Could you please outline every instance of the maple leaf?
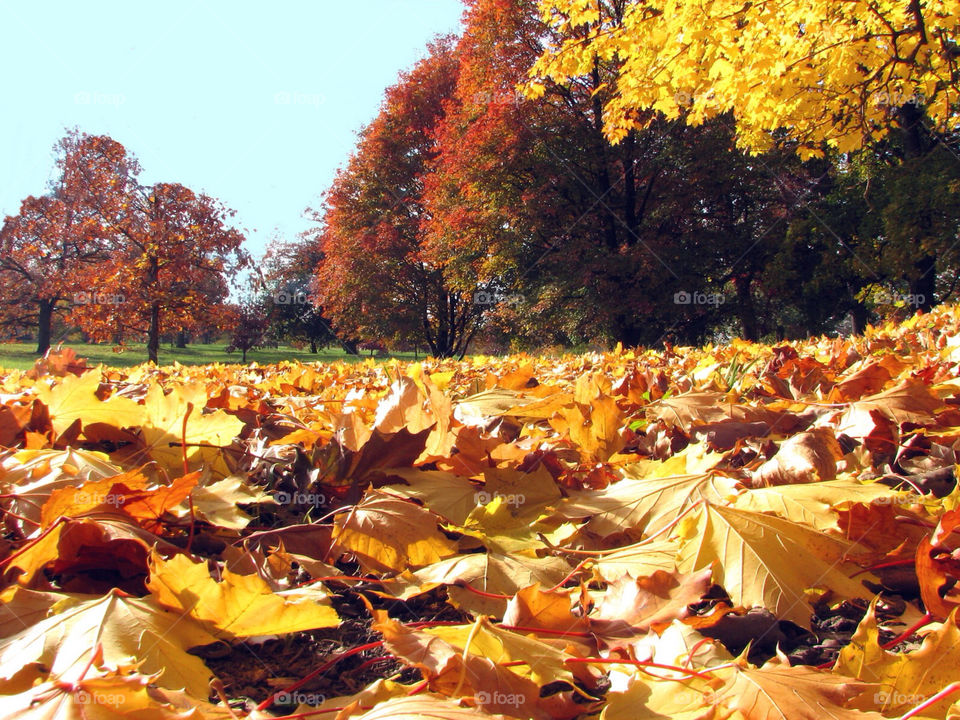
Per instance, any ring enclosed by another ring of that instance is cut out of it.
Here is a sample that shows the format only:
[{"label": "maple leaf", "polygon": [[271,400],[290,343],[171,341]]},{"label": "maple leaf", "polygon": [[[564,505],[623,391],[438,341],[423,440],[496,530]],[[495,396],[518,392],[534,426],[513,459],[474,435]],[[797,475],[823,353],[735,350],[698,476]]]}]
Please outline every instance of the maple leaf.
[{"label": "maple leaf", "polygon": [[876,686],[839,674],[807,667],[791,667],[782,656],[770,661],[760,668],[734,667],[717,673],[733,675],[721,689],[715,692],[713,699],[726,710],[739,713],[746,720],[772,720],[782,718],[802,720],[820,720],[825,712],[839,720],[879,720],[885,716],[879,712],[866,712],[848,706],[851,700],[867,691],[875,691]]},{"label": "maple leaf", "polygon": [[656,478],[634,477],[630,475],[602,490],[571,492],[567,498],[557,504],[557,513],[568,519],[589,518],[583,529],[601,537],[628,530],[648,535],[655,533],[676,518],[681,512],[701,499],[720,501],[734,490],[735,481],[710,474],[698,474]]},{"label": "maple leaf", "polygon": [[179,555],[167,561],[154,554],[150,559],[150,578],[146,585],[155,599],[163,606],[187,615],[203,625],[213,634],[227,638],[286,633],[339,625],[340,619],[324,596],[315,592],[296,592],[274,593],[266,582],[258,575],[239,575],[225,568],[221,572],[223,581],[217,582],[210,576],[205,562],[194,562],[184,555]]},{"label": "maple leaf", "polygon": [[922,598],[927,611],[938,617],[945,618],[960,604],[954,586],[960,571],[960,566],[955,557],[955,548],[950,536],[960,524],[960,508],[946,511],[942,516],[930,537],[923,537],[919,543],[916,552],[916,569]]},{"label": "maple leaf", "polygon": [[50,498],[41,509],[41,527],[48,527],[60,517],[74,517],[99,510],[114,510],[130,517],[143,527],[152,531],[159,531],[163,514],[176,506],[192,492],[200,473],[194,472],[176,479],[168,485],[151,485],[139,470],[85,483],[78,488],[70,487],[53,491]]},{"label": "maple leaf", "polygon": [[110,672],[101,674],[89,674],[74,683],[48,681],[5,699],[6,717],[12,720],[60,720],[64,718],[81,718],[95,720],[181,720],[188,716],[193,720],[234,720],[235,716],[226,708],[210,704],[198,698],[152,686],[158,676]]},{"label": "maple leaf", "polygon": [[456,553],[455,545],[437,530],[437,517],[431,512],[405,500],[377,491],[369,491],[362,502],[336,518],[333,537],[340,546],[358,555],[361,560],[377,569],[385,568],[396,571],[429,565]]},{"label": "maple leaf", "polygon": [[60,517],[74,517],[96,509],[108,509],[121,505],[121,497],[124,492],[145,489],[150,483],[139,469],[85,482],[78,486],[72,484],[52,491],[41,507],[40,527],[47,528]]},{"label": "maple leaf", "polygon": [[493,720],[506,720],[507,716],[500,714],[492,714],[477,708],[462,707],[445,696],[427,693],[411,697],[403,697],[387,700],[361,715],[355,716],[359,720],[476,720],[481,717]]},{"label": "maple leaf", "polygon": [[30,626],[46,617],[52,607],[67,596],[59,593],[45,592],[38,592],[11,585],[0,593],[0,637],[6,637]]},{"label": "maple leaf", "polygon": [[[387,617],[386,612],[373,610],[375,622],[372,627],[383,634],[385,647],[393,654],[422,671],[433,687],[447,694],[472,697],[475,703],[488,712],[500,712],[515,717],[550,717],[538,706],[539,684],[561,679],[573,682],[571,672],[563,668],[564,653],[544,643],[497,629],[481,618],[475,626],[449,626],[419,631],[412,630]],[[507,668],[502,664],[521,658],[525,661],[523,666]]]},{"label": "maple leaf", "polygon": [[412,573],[403,573],[384,585],[389,591],[398,590],[397,597],[407,598],[424,593],[439,585],[455,586],[459,584],[465,584],[487,593],[510,597],[523,588],[539,583],[546,587],[555,586],[570,570],[570,565],[562,559],[554,557],[533,558],[519,557],[489,551],[485,553],[474,553],[457,555],[427,566]]},{"label": "maple leaf", "polygon": [[208,398],[205,389],[199,385],[173,385],[168,393],[158,384],[150,387],[144,400],[143,410],[145,414],[141,429],[145,452],[168,468],[176,470],[183,468],[183,442],[188,463],[200,461],[223,476],[230,472],[222,458],[221,448],[228,446],[241,431],[244,425],[240,419],[221,410],[203,413]]},{"label": "maple leaf", "polygon": [[143,672],[160,674],[159,682],[163,687],[186,690],[195,697],[206,697],[210,672],[199,658],[186,652],[190,647],[217,642],[216,638],[190,619],[164,609],[150,598],[134,598],[112,591],[97,599],[66,598],[54,605],[48,617],[0,641],[0,678],[7,680],[26,677],[37,678],[49,673],[66,682],[81,680],[86,667],[96,659],[95,650],[100,645],[102,654],[94,665],[116,669],[136,663]]},{"label": "maple leaf", "polygon": [[647,412],[652,419],[661,419],[669,424],[685,428],[695,424],[708,424],[722,421],[732,417],[735,403],[730,402],[727,395],[721,393],[706,391],[695,391],[660,400],[655,404],[648,407]]},{"label": "maple leaf", "polygon": [[[911,652],[897,653],[883,649],[880,643],[875,600],[858,626],[849,644],[842,649],[833,670],[874,685],[872,692],[864,692],[851,704],[866,710],[876,710],[885,713],[902,713],[960,679],[956,669],[960,659],[960,630],[956,625],[955,611],[943,624],[935,625],[924,635],[920,648]],[[955,699],[947,697],[925,708],[924,715],[943,717]]]},{"label": "maple leaf", "polygon": [[664,625],[675,619],[682,619],[690,615],[687,606],[699,602],[711,584],[711,567],[690,575],[681,575],[659,571],[651,575],[634,578],[626,576],[608,587],[596,604],[595,613],[589,617],[590,625],[603,635],[627,636],[647,631],[651,628]]},{"label": "maple leaf", "polygon": [[560,432],[566,432],[572,441],[581,451],[587,461],[606,461],[626,444],[620,434],[620,430],[623,424],[623,414],[613,397],[601,393],[584,403],[576,402],[570,407],[560,408],[558,417],[550,420],[550,424]]},{"label": "maple leaf", "polygon": [[49,566],[62,588],[100,593],[115,585],[133,592],[142,592],[142,580],[146,573],[147,553],[152,546],[167,552],[176,551],[175,547],[147,530],[131,523],[132,517],[119,512],[91,511],[80,518],[70,519],[54,524],[31,540],[28,545],[19,551],[9,566],[23,573],[16,579],[19,584],[26,586],[38,581],[42,569]]},{"label": "maple leaf", "polygon": [[538,629],[580,632],[587,633],[590,628],[587,619],[572,614],[570,591],[546,591],[537,583],[520,590],[509,600],[501,622],[508,626],[521,626],[527,631]]},{"label": "maple leaf", "polygon": [[[197,485],[191,493],[192,506],[196,516],[217,527],[238,530],[245,528],[252,518],[238,507],[238,503],[253,504],[271,501],[272,498],[247,482],[243,476],[233,475],[212,483]],[[182,507],[182,515],[189,515],[189,506]]]},{"label": "maple leaf", "polygon": [[881,483],[867,483],[845,478],[815,483],[751,489],[735,498],[734,507],[757,512],[770,512],[784,518],[819,530],[838,529],[839,509],[855,503],[906,504],[909,493],[895,490]]},{"label": "maple leaf", "polygon": [[36,379],[45,375],[51,375],[62,377],[68,374],[80,375],[88,369],[84,358],[79,358],[72,348],[64,348],[60,345],[55,349],[51,347],[36,361],[31,369],[27,371],[26,376],[32,379]]},{"label": "maple leaf", "polygon": [[635,574],[636,576],[651,575],[659,571],[668,572],[675,570],[675,560],[680,546],[675,540],[658,539],[651,541],[643,541],[612,550],[590,561],[590,565],[596,574],[608,582],[615,583],[628,574]]},{"label": "maple leaf", "polygon": [[843,457],[843,452],[832,431],[823,427],[811,431],[797,434],[790,437],[781,444],[776,454],[755,471],[753,481],[756,487],[835,480],[837,473],[837,461]]},{"label": "maple leaf", "polygon": [[473,509],[477,506],[479,490],[477,486],[461,476],[449,472],[412,469],[393,469],[389,474],[391,478],[395,476],[404,479],[405,485],[390,485],[379,488],[385,492],[420,501],[438,515],[457,525],[463,524]]},{"label": "maple leaf", "polygon": [[[898,385],[883,392],[858,400],[851,404],[849,412],[876,410],[898,424],[909,422],[924,424],[932,420],[933,413],[942,406],[942,402],[926,383],[916,378],[908,378]],[[838,424],[843,425],[843,420]]]},{"label": "maple leaf", "polygon": [[75,486],[79,482],[94,480],[121,474],[123,469],[111,463],[105,454],[71,448],[66,450],[22,450],[5,459],[2,464],[3,473],[0,477],[0,488],[11,497],[9,506],[18,518],[21,531],[30,530],[41,522],[41,508],[55,490]]},{"label": "maple leaf", "polygon": [[100,369],[92,369],[80,375],[67,375],[51,387],[38,383],[37,393],[42,402],[48,407],[54,429],[61,434],[75,422],[79,420],[84,427],[99,423],[118,428],[139,426],[144,417],[144,408],[129,398],[118,396],[108,397],[105,401],[100,399],[98,392],[103,379]]},{"label": "maple leaf", "polygon": [[[715,583],[722,584],[736,605],[766,607],[779,618],[790,620],[803,627],[809,626],[813,597],[805,594],[815,589],[828,590],[838,597],[871,599],[872,594],[850,577],[860,569],[845,559],[857,551],[856,543],[826,535],[809,527],[774,516],[705,503],[688,522],[686,530],[681,530],[682,544],[677,557],[677,567],[684,573],[713,567]],[[804,557],[804,563],[797,563],[798,557]]]}]

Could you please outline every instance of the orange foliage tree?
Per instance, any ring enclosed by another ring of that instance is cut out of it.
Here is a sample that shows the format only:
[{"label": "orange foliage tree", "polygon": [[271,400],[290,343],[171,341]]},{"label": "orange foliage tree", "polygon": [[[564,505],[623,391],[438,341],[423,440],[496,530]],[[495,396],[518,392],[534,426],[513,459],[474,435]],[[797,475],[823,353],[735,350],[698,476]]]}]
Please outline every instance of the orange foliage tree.
[{"label": "orange foliage tree", "polygon": [[322,211],[315,216],[321,227],[314,233],[323,255],[314,281],[316,299],[340,333],[363,340],[403,338],[427,345],[435,356],[461,355],[479,327],[484,306],[475,302],[472,290],[452,286],[446,261],[425,252],[424,240],[429,214],[423,200],[424,174],[437,151],[434,133],[452,98],[458,65],[455,49],[448,39],[430,45],[430,54],[388,90],[380,114],[362,133],[358,148],[327,193]]},{"label": "orange foliage tree", "polygon": [[110,228],[123,214],[128,193],[134,184],[139,167],[135,159],[127,155],[123,145],[106,136],[93,136],[72,130],[57,145],[59,175],[47,195],[25,198],[17,215],[7,217],[0,233],[0,285],[4,290],[5,301],[0,311],[5,324],[19,326],[29,324],[36,327],[38,339],[37,353],[43,353],[50,347],[53,317],[65,309],[65,302],[84,303],[90,300],[89,278],[92,264],[107,259]]},{"label": "orange foliage tree", "polygon": [[100,265],[91,292],[92,302],[75,306],[71,318],[93,337],[101,339],[115,338],[127,329],[147,335],[148,359],[157,363],[161,331],[166,327],[193,329],[215,321],[221,304],[229,294],[228,279],[250,261],[243,247],[243,235],[227,223],[233,213],[216,200],[177,183],[159,183],[151,187],[139,187],[128,196],[127,210],[114,226],[112,256]]}]

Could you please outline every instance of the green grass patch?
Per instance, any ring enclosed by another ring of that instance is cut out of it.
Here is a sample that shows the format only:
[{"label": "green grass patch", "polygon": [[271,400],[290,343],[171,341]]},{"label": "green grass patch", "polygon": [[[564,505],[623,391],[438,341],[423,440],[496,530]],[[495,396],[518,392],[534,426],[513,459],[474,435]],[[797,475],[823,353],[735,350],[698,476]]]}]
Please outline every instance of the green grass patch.
[{"label": "green grass patch", "polygon": [[[317,362],[331,362],[336,361],[357,362],[370,356],[362,351],[360,356],[349,355],[338,347],[323,348],[316,354],[309,353],[309,349],[299,349],[287,346],[252,350],[247,353],[247,363],[269,364],[284,361]],[[175,362],[185,365],[204,365],[216,363],[231,364],[241,364],[241,352],[226,353],[225,344],[191,344],[184,348],[178,348],[165,344],[161,345],[159,356],[159,365],[169,365]],[[87,364],[93,366],[101,363],[115,367],[129,367],[143,363],[148,359],[145,344],[134,344],[127,346],[123,352],[113,352],[113,345],[66,342],[63,346],[72,348],[79,357],[87,358]],[[0,343],[0,368],[28,370],[37,358],[35,343]],[[389,356],[409,360],[414,359],[414,353],[396,353]]]}]

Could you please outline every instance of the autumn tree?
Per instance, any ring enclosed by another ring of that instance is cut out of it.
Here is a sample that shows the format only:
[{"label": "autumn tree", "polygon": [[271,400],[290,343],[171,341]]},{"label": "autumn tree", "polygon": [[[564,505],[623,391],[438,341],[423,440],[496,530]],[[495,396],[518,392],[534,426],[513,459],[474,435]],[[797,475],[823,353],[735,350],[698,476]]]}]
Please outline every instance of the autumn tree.
[{"label": "autumn tree", "polygon": [[229,293],[228,279],[249,261],[243,246],[243,235],[228,224],[233,213],[213,198],[175,183],[159,183],[151,187],[140,187],[129,195],[127,211],[111,228],[114,233],[111,257],[99,266],[94,293],[113,301],[76,306],[71,317],[93,337],[107,339],[126,329],[146,334],[148,359],[157,363],[161,333],[164,328],[190,328],[201,322],[215,322],[220,306]]},{"label": "autumn tree", "polygon": [[[960,48],[956,43],[960,14],[953,0],[891,0],[832,3],[821,0],[775,0],[758,4],[724,0],[706,4],[667,0],[587,3],[583,0],[542,0],[541,9],[565,36],[563,42],[547,49],[532,71],[536,78],[558,81],[591,73],[596,63],[616,57],[621,62],[613,92],[605,102],[605,127],[614,141],[648,121],[651,108],[694,124],[731,112],[735,113],[738,141],[743,148],[759,151],[771,148],[774,132],[787,132],[803,153],[822,154],[824,144],[842,152],[859,148],[889,133],[895,126],[910,129],[919,107],[942,130],[958,126],[956,61]],[[544,86],[536,80],[531,87],[535,93]]]},{"label": "autumn tree", "polygon": [[[953,1],[884,0],[880,2],[771,1],[758,4],[725,0],[704,4],[667,1],[586,3],[581,0],[542,0],[541,8],[564,40],[546,49],[533,69],[529,90],[535,95],[544,91],[546,81],[560,82],[592,74],[597,64],[617,58],[618,68],[603,106],[605,132],[614,141],[623,140],[657,114],[694,124],[732,113],[739,146],[752,152],[766,151],[785,138],[805,157],[874,149],[892,135],[900,151],[886,157],[891,164],[903,166],[902,181],[915,183],[918,166],[960,124],[957,109],[960,12]],[[937,286],[937,277],[951,272],[938,261],[945,246],[927,229],[938,224],[939,210],[930,206],[930,195],[907,195],[904,216],[912,217],[920,236],[890,252],[901,260],[912,294],[926,298],[923,308],[944,296]]]},{"label": "autumn tree", "polygon": [[[631,130],[621,143],[612,146],[603,133],[602,102],[617,74],[616,61],[597,61],[588,74],[555,83],[547,80],[538,99],[523,98],[516,89],[546,47],[564,37],[542,21],[533,2],[524,0],[474,0],[469,3],[458,51],[460,58],[456,99],[438,125],[438,152],[426,181],[429,244],[436,257],[446,258],[455,278],[465,286],[480,285],[496,310],[490,315],[495,326],[526,336],[533,344],[615,340],[629,344],[654,343],[670,334],[695,341],[732,315],[740,321],[744,335],[755,337],[766,329],[757,323],[753,297],[761,294],[759,267],[782,239],[795,192],[806,192],[807,173],[789,153],[753,160],[735,149],[728,118],[718,118],[698,128],[652,116],[649,126]],[[674,298],[695,294],[718,302],[677,304]]]},{"label": "autumn tree", "polygon": [[260,276],[261,290],[269,310],[270,323],[277,337],[309,345],[311,353],[316,353],[321,345],[338,341],[348,353],[356,354],[355,343],[337,337],[333,331],[330,322],[324,317],[322,308],[315,301],[312,290],[313,274],[323,257],[314,239],[307,237],[291,241],[274,240],[269,245],[262,262]]},{"label": "autumn tree", "polygon": [[435,356],[462,355],[479,326],[484,307],[473,302],[473,291],[451,284],[444,259],[425,253],[424,240],[428,211],[423,202],[424,175],[437,150],[434,131],[450,103],[459,65],[451,39],[431,44],[429,54],[387,91],[380,114],[362,131],[358,147],[345,168],[338,173],[316,218],[321,225],[314,236],[323,255],[314,282],[317,301],[331,318],[338,333],[362,340],[415,340],[427,345]]},{"label": "autumn tree", "polygon": [[93,296],[90,279],[93,265],[108,258],[111,228],[124,213],[125,198],[135,185],[140,166],[121,144],[105,136],[92,136],[72,130],[57,145],[59,174],[46,195],[24,199],[18,214],[6,218],[0,236],[0,280],[10,291],[1,311],[6,324],[31,324],[37,329],[37,353],[43,353],[50,347],[53,318],[65,310],[68,303],[88,304]]},{"label": "autumn tree", "polygon": [[266,343],[270,322],[269,310],[253,298],[248,298],[241,302],[228,305],[224,308],[229,319],[230,333],[230,341],[225,350],[229,353],[237,350],[241,351],[243,364],[247,363],[247,354],[249,350],[262,346]]}]

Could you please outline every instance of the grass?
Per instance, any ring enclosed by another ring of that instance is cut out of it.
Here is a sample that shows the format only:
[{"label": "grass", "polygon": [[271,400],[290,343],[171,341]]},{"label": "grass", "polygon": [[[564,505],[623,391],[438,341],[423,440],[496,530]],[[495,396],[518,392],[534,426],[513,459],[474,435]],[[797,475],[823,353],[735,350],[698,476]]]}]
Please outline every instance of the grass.
[{"label": "grass", "polygon": [[[185,348],[176,348],[167,343],[160,346],[159,364],[166,365],[178,362],[184,365],[203,365],[215,363],[241,364],[241,352],[226,353],[226,344],[221,344],[189,345]],[[252,350],[247,353],[247,363],[269,364],[287,360],[297,360],[303,362],[327,362],[338,361],[355,362],[367,358],[369,353],[363,353],[359,356],[350,356],[339,347],[323,348],[316,354],[311,354],[308,349],[297,349],[287,346]],[[87,359],[87,364],[93,366],[101,363],[116,367],[128,367],[140,364],[146,361],[147,356],[145,344],[131,344],[121,353],[115,353],[111,344],[90,344],[79,342],[65,342],[63,346],[73,348],[78,356]],[[37,358],[35,343],[0,343],[0,368],[13,369],[29,369]],[[414,359],[413,353],[397,353],[390,356],[406,359]]]}]

